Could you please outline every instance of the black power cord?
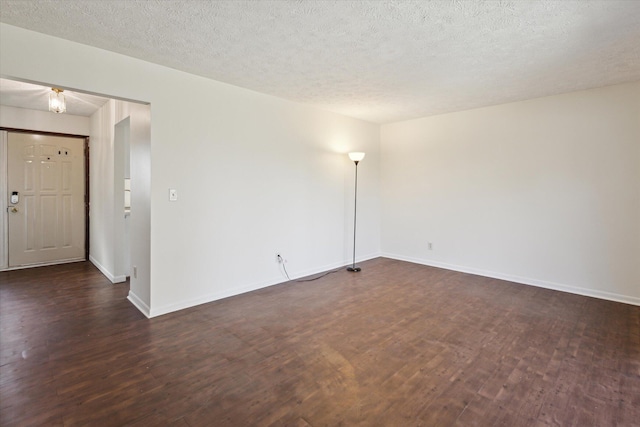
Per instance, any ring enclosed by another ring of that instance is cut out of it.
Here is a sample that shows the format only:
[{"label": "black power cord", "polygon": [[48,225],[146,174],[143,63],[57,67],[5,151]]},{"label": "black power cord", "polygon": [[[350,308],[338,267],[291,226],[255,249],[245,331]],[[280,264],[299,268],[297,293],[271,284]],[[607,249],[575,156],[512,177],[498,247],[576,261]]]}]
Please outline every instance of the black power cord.
[{"label": "black power cord", "polygon": [[[339,271],[343,268],[339,268],[334,270],[328,271],[316,277],[308,279],[301,279],[295,280],[295,282],[308,282],[317,280],[324,277],[328,275]],[[278,260],[282,267],[285,274],[285,275],[289,281],[292,281],[287,271],[284,260],[281,255],[278,255]]]}]

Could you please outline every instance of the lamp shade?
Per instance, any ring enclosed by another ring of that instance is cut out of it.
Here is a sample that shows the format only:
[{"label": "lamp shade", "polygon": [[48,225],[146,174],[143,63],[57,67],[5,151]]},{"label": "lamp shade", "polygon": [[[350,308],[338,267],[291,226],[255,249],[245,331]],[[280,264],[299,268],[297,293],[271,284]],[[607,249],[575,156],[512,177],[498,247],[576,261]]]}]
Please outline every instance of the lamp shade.
[{"label": "lamp shade", "polygon": [[52,92],[49,95],[49,111],[56,113],[62,113],[66,112],[66,104],[62,89],[52,88]]},{"label": "lamp shade", "polygon": [[351,152],[348,154],[350,159],[355,162],[359,162],[360,161],[365,157],[365,153],[363,152]]}]

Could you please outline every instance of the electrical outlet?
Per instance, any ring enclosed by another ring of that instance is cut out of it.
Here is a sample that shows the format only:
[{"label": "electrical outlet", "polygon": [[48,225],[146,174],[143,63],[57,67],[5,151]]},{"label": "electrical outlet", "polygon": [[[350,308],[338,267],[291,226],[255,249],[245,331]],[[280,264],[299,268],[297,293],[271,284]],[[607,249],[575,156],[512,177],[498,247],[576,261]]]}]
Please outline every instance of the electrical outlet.
[{"label": "electrical outlet", "polygon": [[433,244],[432,242],[428,242],[428,250],[433,250]]},{"label": "electrical outlet", "polygon": [[136,278],[137,278],[137,266],[133,266],[133,277]]}]

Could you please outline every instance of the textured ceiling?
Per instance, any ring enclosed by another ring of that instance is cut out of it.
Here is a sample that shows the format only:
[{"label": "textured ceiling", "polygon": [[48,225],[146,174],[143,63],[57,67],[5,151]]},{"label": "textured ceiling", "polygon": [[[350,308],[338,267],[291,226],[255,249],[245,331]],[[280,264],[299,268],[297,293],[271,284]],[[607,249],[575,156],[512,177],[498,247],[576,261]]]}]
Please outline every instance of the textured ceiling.
[{"label": "textured ceiling", "polygon": [[640,79],[640,1],[558,1],[481,1],[461,0],[439,1],[139,1],[92,1],[0,0],[0,18],[2,22],[106,49],[272,95],[320,107],[370,121],[382,123],[603,86]]},{"label": "textured ceiling", "polygon": [[[2,105],[35,110],[48,111],[49,94],[51,93],[51,88],[32,84],[5,79],[0,79],[0,105]],[[90,116],[109,100],[105,98],[87,94],[66,90],[63,92],[67,109],[66,114],[85,116]]]}]

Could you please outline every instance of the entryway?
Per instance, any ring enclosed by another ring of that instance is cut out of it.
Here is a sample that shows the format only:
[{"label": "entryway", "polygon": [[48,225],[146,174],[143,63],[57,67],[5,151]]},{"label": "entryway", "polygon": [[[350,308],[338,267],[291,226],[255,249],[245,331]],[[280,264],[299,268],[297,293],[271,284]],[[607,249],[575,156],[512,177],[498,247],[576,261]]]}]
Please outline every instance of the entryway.
[{"label": "entryway", "polygon": [[[0,78],[0,237],[0,271],[89,260],[113,283],[124,282],[131,273],[128,299],[149,317],[150,310],[150,107],[148,103],[110,98],[65,88],[66,114],[49,113],[45,102],[52,86]],[[36,139],[29,141],[9,154],[9,133]],[[9,164],[18,168],[11,172],[12,181],[9,185]],[[72,137],[71,141],[55,138],[47,142],[47,137]],[[73,181],[80,171],[84,180]],[[78,192],[68,193],[69,188],[80,188]]]}]

